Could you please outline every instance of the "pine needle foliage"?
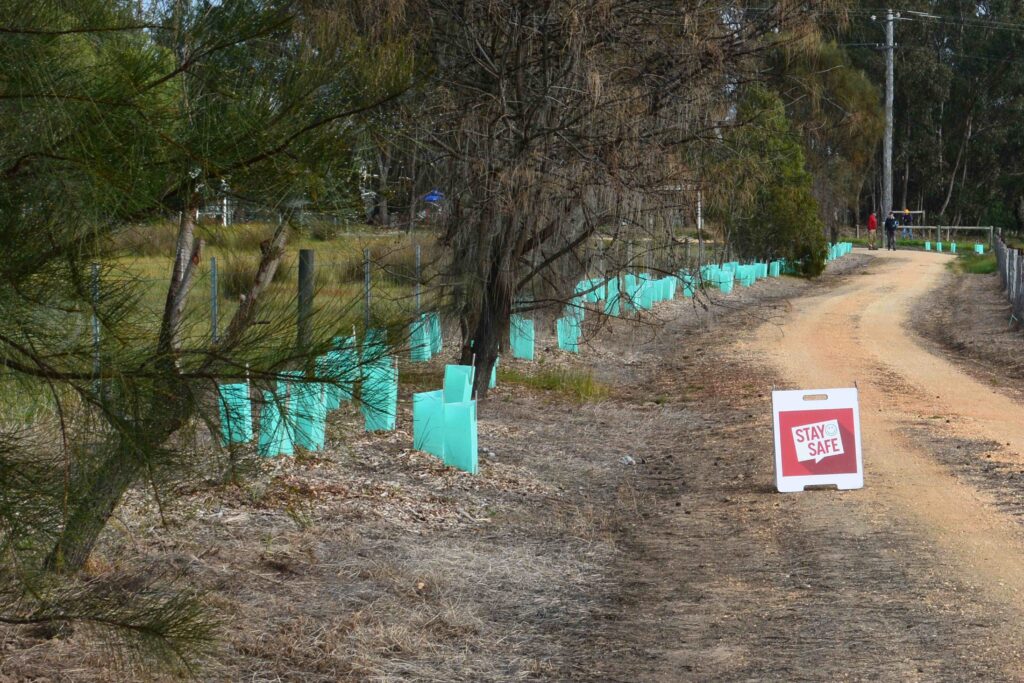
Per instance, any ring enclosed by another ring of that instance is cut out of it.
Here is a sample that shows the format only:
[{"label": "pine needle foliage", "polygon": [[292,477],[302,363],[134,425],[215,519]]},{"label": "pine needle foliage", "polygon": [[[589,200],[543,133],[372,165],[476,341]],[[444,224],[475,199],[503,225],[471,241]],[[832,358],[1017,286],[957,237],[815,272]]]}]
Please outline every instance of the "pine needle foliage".
[{"label": "pine needle foliage", "polygon": [[[216,630],[201,597],[182,587],[174,576],[141,569],[92,577],[81,571],[127,489],[139,483],[167,489],[202,467],[186,436],[211,420],[217,382],[247,376],[270,385],[280,370],[308,367],[329,339],[296,345],[294,318],[264,307],[267,289],[286,251],[294,205],[338,207],[353,202],[353,140],[366,115],[403,93],[411,79],[412,57],[388,10],[372,15],[368,3],[260,0],[215,3],[181,0],[139,3],[126,0],[16,0],[0,5],[0,202],[0,235],[5,257],[0,265],[0,377],[9,409],[0,414],[0,623],[47,626],[54,633],[73,627],[100,629],[125,656],[190,670]],[[190,319],[189,300],[205,244],[195,214],[204,201],[224,193],[281,216],[264,242],[247,254],[255,262],[236,311],[217,341]],[[172,261],[159,314],[143,302],[147,284],[118,265],[110,242],[129,226],[155,225],[170,218],[177,226],[165,256]]]}]

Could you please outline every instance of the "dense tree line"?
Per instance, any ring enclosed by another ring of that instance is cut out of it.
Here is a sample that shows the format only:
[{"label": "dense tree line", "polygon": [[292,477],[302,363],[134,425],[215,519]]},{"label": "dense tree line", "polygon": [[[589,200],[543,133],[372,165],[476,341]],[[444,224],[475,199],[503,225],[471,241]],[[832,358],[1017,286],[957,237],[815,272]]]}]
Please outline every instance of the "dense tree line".
[{"label": "dense tree line", "polygon": [[[1024,180],[1021,172],[1023,140],[1019,123],[1024,107],[1024,64],[1019,60],[1024,42],[1024,6],[1011,0],[912,0],[894,7],[900,15],[896,22],[893,197],[896,207],[926,211],[929,223],[1019,227],[1024,219]],[[875,47],[884,41],[884,10],[867,1],[851,4],[848,25],[837,34],[854,63],[879,84],[884,84],[884,53]],[[867,178],[860,206],[862,212],[879,205],[880,165],[875,163],[876,171]]]}]

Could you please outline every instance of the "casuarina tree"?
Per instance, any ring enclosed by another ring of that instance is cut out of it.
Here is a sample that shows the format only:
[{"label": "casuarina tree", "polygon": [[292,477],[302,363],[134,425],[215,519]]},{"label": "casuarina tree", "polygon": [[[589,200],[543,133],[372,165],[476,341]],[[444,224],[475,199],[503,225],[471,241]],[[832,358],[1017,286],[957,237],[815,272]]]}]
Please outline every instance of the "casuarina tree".
[{"label": "casuarina tree", "polygon": [[[513,313],[536,282],[548,282],[556,272],[581,271],[598,230],[618,231],[619,225],[645,226],[678,213],[680,190],[699,186],[701,146],[720,142],[716,127],[726,120],[737,83],[757,77],[758,58],[782,24],[794,38],[826,3],[788,4],[766,10],[761,3],[716,3],[656,0],[529,0],[510,2],[425,0],[423,24],[430,27],[425,48],[433,62],[432,128],[426,142],[442,157],[444,185],[450,202],[441,241],[451,249],[450,277],[463,323],[462,363],[476,362],[477,394],[485,396],[487,380]],[[572,291],[562,288],[556,297],[567,303]]]},{"label": "casuarina tree", "polygon": [[[60,626],[77,621],[112,628],[150,653],[181,662],[210,631],[194,599],[153,580],[86,581],[79,573],[126,491],[136,482],[167,483],[188,466],[185,432],[205,418],[216,379],[240,377],[247,365],[256,376],[304,358],[292,341],[252,326],[288,242],[288,207],[336,194],[335,179],[350,176],[351,140],[364,115],[399,95],[408,85],[410,61],[402,39],[392,39],[386,6],[375,13],[371,4],[257,0],[217,3],[176,0],[155,3],[33,0],[0,7],[0,115],[5,133],[0,142],[0,232],[6,251],[0,270],[0,361],[9,394],[42,408],[27,428],[7,414],[0,436],[0,621]],[[283,217],[264,245],[234,315],[216,340],[189,324],[187,310],[203,254],[196,213],[211,194],[225,191]],[[159,312],[144,304],[145,284],[121,269],[106,247],[118,230],[171,216],[178,225]]]}]

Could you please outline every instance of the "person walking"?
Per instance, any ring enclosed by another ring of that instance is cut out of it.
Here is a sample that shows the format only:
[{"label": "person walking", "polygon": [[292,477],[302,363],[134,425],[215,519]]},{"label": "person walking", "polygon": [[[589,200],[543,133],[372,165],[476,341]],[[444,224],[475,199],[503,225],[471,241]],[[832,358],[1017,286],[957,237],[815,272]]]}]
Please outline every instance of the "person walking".
[{"label": "person walking", "polygon": [[898,221],[892,211],[890,211],[884,223],[884,227],[886,235],[886,241],[887,250],[896,250],[896,230],[899,226]]},{"label": "person walking", "polygon": [[869,216],[867,221],[868,239],[868,245],[870,250],[874,250],[877,248],[877,244],[876,240],[878,223],[877,218],[873,211]]},{"label": "person walking", "polygon": [[901,238],[906,239],[913,239],[912,226],[912,216],[908,208],[904,208],[900,223],[902,227],[901,234]]}]

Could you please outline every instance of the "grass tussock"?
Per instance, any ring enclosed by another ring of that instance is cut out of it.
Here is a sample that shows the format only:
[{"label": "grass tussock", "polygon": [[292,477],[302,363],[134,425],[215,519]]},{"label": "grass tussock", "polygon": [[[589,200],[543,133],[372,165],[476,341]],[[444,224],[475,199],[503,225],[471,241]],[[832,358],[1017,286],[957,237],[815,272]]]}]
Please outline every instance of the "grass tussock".
[{"label": "grass tussock", "polygon": [[960,272],[972,274],[990,274],[996,272],[998,266],[994,252],[989,252],[983,255],[970,252],[961,254],[955,263],[956,269]]},{"label": "grass tussock", "polygon": [[604,399],[609,395],[609,388],[593,378],[592,373],[588,370],[565,369],[561,368],[540,370],[534,373],[525,373],[512,369],[499,367],[498,375],[499,383],[505,382],[547,391],[552,391],[560,393],[579,401],[592,401]]},{"label": "grass tussock", "polygon": [[[107,246],[107,251],[116,256],[173,258],[175,252],[178,226],[174,221],[161,221],[128,226],[112,235]],[[259,244],[273,235],[274,225],[266,223],[253,223],[239,224],[226,227],[206,223],[202,223],[197,228],[197,237],[203,240],[208,248],[222,253],[231,252],[250,252],[259,253]]]}]

